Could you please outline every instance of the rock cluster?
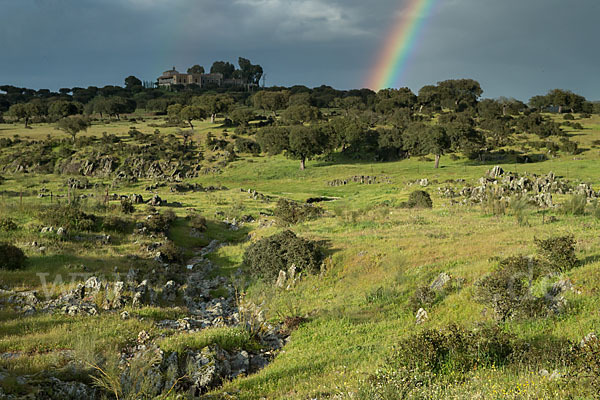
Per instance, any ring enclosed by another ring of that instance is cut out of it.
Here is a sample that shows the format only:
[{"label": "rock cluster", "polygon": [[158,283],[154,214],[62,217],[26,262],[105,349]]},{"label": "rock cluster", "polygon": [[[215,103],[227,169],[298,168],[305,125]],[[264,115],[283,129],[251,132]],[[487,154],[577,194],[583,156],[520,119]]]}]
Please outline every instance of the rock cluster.
[{"label": "rock cluster", "polygon": [[204,187],[203,185],[195,183],[193,184],[189,183],[185,184],[181,183],[177,183],[170,187],[170,191],[174,193],[195,192],[205,192],[226,191],[230,189],[224,186],[214,186],[212,185]]},{"label": "rock cluster", "polygon": [[438,188],[441,196],[449,198],[463,198],[462,203],[467,204],[481,203],[491,198],[508,202],[510,198],[515,195],[526,196],[530,202],[540,207],[553,207],[552,194],[577,194],[584,195],[589,198],[600,198],[600,193],[596,192],[587,184],[580,184],[573,187],[568,181],[559,179],[551,172],[543,176],[532,174],[522,174],[505,172],[501,167],[497,166],[487,172],[486,176],[480,178],[477,186],[468,186],[457,191],[450,187]]},{"label": "rock cluster", "polygon": [[332,181],[327,182],[327,185],[333,187],[337,187],[346,185],[350,183],[369,184],[367,185],[374,184],[391,184],[392,182],[390,177],[384,176],[371,176],[357,175],[344,179],[336,179]]},{"label": "rock cluster", "polygon": [[240,192],[247,192],[253,200],[258,200],[266,202],[272,201],[271,197],[258,192],[257,191],[252,189],[248,189],[246,190],[242,188]]}]

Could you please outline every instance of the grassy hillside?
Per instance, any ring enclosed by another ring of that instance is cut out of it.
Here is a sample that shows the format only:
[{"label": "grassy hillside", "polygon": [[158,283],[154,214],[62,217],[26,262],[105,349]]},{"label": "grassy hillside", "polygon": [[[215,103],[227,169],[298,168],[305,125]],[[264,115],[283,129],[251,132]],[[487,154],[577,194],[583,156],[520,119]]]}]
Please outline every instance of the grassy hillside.
[{"label": "grassy hillside", "polygon": [[[433,169],[433,160],[412,159],[389,163],[320,159],[309,161],[305,171],[299,171],[299,162],[282,157],[241,155],[218,174],[208,174],[185,182],[228,188],[210,192],[173,193],[168,185],[151,191],[169,203],[159,211],[172,210],[178,216],[167,236],[189,256],[215,238],[227,244],[208,256],[220,268],[214,273],[229,278],[243,265],[243,253],[251,243],[287,228],[303,237],[324,242],[325,259],[320,273],[305,275],[293,286],[283,289],[247,274],[239,288],[245,292],[245,299],[261,306],[269,322],[275,324],[295,316],[303,319],[275,360],[258,373],[237,378],[212,393],[218,397],[246,399],[277,398],[356,398],[367,393],[377,371],[386,367],[398,344],[419,333],[456,324],[469,330],[498,324],[492,308],[476,301],[476,282],[496,268],[500,259],[516,255],[537,255],[535,240],[573,234],[579,263],[576,268],[538,280],[539,292],[568,277],[576,289],[565,294],[566,311],[546,316],[515,318],[500,324],[500,329],[529,346],[528,358],[504,365],[475,367],[452,385],[441,379],[420,393],[421,398],[502,399],[593,398],[596,394],[586,380],[566,377],[567,368],[552,351],[567,348],[566,341],[577,343],[600,326],[600,244],[597,233],[600,226],[597,209],[590,203],[584,216],[563,213],[560,206],[544,210],[533,206],[494,215],[486,205],[452,204],[452,200],[441,196],[438,187],[462,188],[473,184],[496,164],[511,172],[544,175],[551,172],[573,184],[585,182],[600,190],[599,160],[600,116],[580,121],[585,130],[568,132],[584,151],[576,156],[560,153],[546,161],[521,165],[511,160],[483,163],[443,156],[440,169]],[[88,240],[62,240],[40,234],[43,210],[50,205],[50,198],[37,196],[43,186],[56,195],[73,195],[65,186],[66,175],[28,174],[4,174],[5,181],[0,184],[0,218],[12,218],[19,229],[0,232],[0,241],[10,241],[23,249],[29,258],[26,269],[0,272],[0,287],[7,290],[43,290],[38,273],[46,273],[45,279],[53,283],[59,274],[65,281],[56,291],[75,287],[78,273],[92,273],[116,280],[115,274],[125,275],[133,265],[150,275],[157,265],[140,246],[153,241],[135,234],[100,231],[91,235],[111,233],[110,245],[100,245]],[[127,307],[133,318],[124,321],[113,311],[94,316],[73,316],[39,313],[25,315],[8,307],[0,308],[0,368],[15,376],[51,370],[72,378],[69,351],[77,351],[93,342],[95,352],[113,352],[134,340],[143,329],[154,338],[168,337],[164,349],[180,346],[202,347],[222,337],[208,333],[208,337],[175,339],[180,334],[157,326],[156,321],[186,317],[186,308],[181,304]],[[326,210],[324,216],[289,227],[268,223],[278,197],[301,201],[318,196],[336,198],[318,205]],[[89,195],[82,202],[83,209],[102,218],[120,216],[133,225],[150,213],[148,205],[136,205],[133,214],[123,216],[116,200],[100,208],[105,189],[75,189],[75,195]],[[428,285],[442,272],[459,282],[453,290],[426,308],[429,320],[417,325],[412,300],[417,289]],[[142,133],[162,135],[177,134],[176,129],[148,126],[162,121],[147,118],[142,122],[121,121],[95,125],[84,135],[100,137],[104,131],[122,137],[125,143],[136,143],[127,133],[133,125]],[[32,129],[0,124],[0,137],[40,140],[49,135],[62,135],[46,124],[34,125]],[[155,182],[148,180],[115,185],[110,178],[93,177],[89,182],[109,185],[108,192],[122,194],[142,193],[147,200],[152,194],[144,189]],[[204,145],[208,131],[221,138],[223,127],[200,121],[192,136],[209,160],[213,152]],[[433,201],[433,209],[407,209],[400,206],[417,189],[427,190]],[[206,233],[198,238],[190,237],[188,216],[192,209],[209,219]],[[390,178],[390,183],[329,185],[330,181],[364,175]],[[221,222],[224,218],[239,220],[245,214],[256,218],[234,232]],[[27,391],[15,381],[3,383],[5,392]],[[252,198],[248,188],[273,198],[270,202]],[[563,374],[556,380],[539,373],[542,369]],[[557,205],[570,200],[570,195],[554,195]],[[534,139],[521,135],[515,149]],[[43,253],[29,245],[35,241],[45,245]],[[236,347],[251,346],[250,339],[232,345]],[[414,182],[424,178],[430,182],[425,188]],[[51,200],[67,202],[65,197]]]}]

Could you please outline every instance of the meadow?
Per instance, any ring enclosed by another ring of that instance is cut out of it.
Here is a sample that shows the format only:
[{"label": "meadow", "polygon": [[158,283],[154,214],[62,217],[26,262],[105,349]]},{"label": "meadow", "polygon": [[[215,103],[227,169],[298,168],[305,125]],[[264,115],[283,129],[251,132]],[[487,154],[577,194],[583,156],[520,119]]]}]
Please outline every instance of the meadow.
[{"label": "meadow", "polygon": [[[172,210],[177,217],[167,235],[188,257],[214,239],[226,244],[207,257],[219,268],[213,274],[231,279],[241,267],[243,279],[240,288],[247,300],[261,306],[268,322],[274,324],[299,316],[302,321],[272,362],[257,373],[236,378],[204,396],[211,398],[252,399],[369,398],[368,387],[379,370],[385,367],[400,342],[428,329],[445,329],[453,323],[468,329],[498,324],[493,310],[475,299],[475,283],[496,268],[499,260],[511,256],[536,254],[535,239],[574,235],[579,264],[570,270],[544,278],[539,291],[567,278],[576,289],[566,294],[566,311],[538,318],[515,318],[500,324],[500,330],[529,345],[530,353],[550,353],[566,343],[577,343],[600,326],[600,243],[597,236],[600,220],[591,202],[583,216],[564,213],[561,206],[571,195],[553,195],[557,207],[542,209],[530,205],[520,212],[525,214],[525,223],[510,206],[504,213],[493,213],[483,204],[458,204],[440,194],[438,187],[460,188],[474,184],[497,164],[509,172],[545,175],[551,172],[575,185],[585,182],[600,191],[599,159],[600,115],[578,120],[585,129],[565,131],[584,151],[577,155],[558,153],[544,161],[522,164],[513,159],[482,163],[461,157],[442,156],[440,168],[435,170],[432,159],[418,158],[389,162],[371,162],[324,156],[308,161],[306,170],[299,170],[297,161],[277,156],[240,154],[217,173],[186,179],[185,183],[228,188],[220,191],[174,192],[167,186],[146,190],[153,180],[114,183],[113,178],[89,177],[90,185],[104,188],[68,189],[64,182],[69,177],[56,174],[6,173],[0,187],[0,217],[15,220],[18,229],[0,232],[0,241],[9,241],[24,249],[28,259],[26,269],[0,272],[0,288],[13,291],[43,290],[38,273],[44,273],[49,283],[62,276],[65,281],[55,289],[59,292],[77,286],[66,277],[98,275],[114,281],[133,266],[149,274],[158,267],[139,246],[146,240],[132,233],[111,233],[111,244],[100,246],[88,240],[62,240],[40,234],[40,216],[51,201],[65,203],[68,196],[88,195],[80,201],[83,209],[98,216],[121,215],[118,200],[104,201],[104,191],[125,195],[142,192],[145,199],[155,193],[168,202],[159,211]],[[117,312],[104,312],[94,316],[74,316],[39,313],[25,315],[7,306],[0,308],[0,370],[14,377],[52,371],[65,380],[80,379],[89,383],[89,369],[72,370],[73,355],[90,346],[99,354],[114,352],[135,340],[143,329],[165,350],[206,347],[211,342],[234,348],[255,347],[251,337],[232,340],[234,327],[186,335],[161,328],[155,322],[187,316],[183,304],[126,307],[132,318],[123,321]],[[584,378],[570,378],[566,365],[548,355],[535,360],[473,368],[461,379],[416,393],[414,398],[483,399],[537,399],[594,398],[597,394]],[[301,237],[323,241],[325,257],[320,273],[303,275],[292,287],[282,288],[244,272],[243,255],[249,244],[288,228]],[[101,137],[104,132],[118,136],[125,144],[136,144],[136,139],[127,133],[134,127],[143,134],[181,137],[179,127],[152,127],[163,119],[141,113],[120,121],[96,122],[80,137]],[[312,197],[328,197],[336,200],[319,203],[325,215],[287,227],[271,222],[278,197],[303,202]],[[460,286],[427,308],[428,320],[417,325],[411,301],[417,288],[428,285],[443,272],[452,277]],[[49,124],[33,124],[31,129],[9,123],[0,125],[0,137],[32,141],[64,135]],[[208,166],[214,151],[205,145],[209,132],[219,139],[230,140],[234,129],[222,127],[219,120],[197,122],[190,138],[203,150]],[[427,190],[433,201],[432,209],[412,209],[400,207],[414,190]],[[389,178],[390,183],[329,185],[330,181],[366,175]],[[191,210],[208,218],[208,228],[202,237],[189,236]],[[24,394],[29,390],[15,379],[0,382],[6,393]],[[255,221],[244,223],[239,230],[229,230],[222,220],[238,219],[251,214]],[[151,207],[141,204],[126,219],[133,224],[144,219]],[[522,133],[512,147],[534,152],[526,143],[534,138]],[[272,197],[272,202],[253,198],[247,189]],[[43,254],[29,246],[34,240],[45,246]],[[543,369],[561,374],[555,380],[539,372]],[[56,197],[38,197],[42,187]],[[423,187],[417,182],[425,177],[429,184]]]}]

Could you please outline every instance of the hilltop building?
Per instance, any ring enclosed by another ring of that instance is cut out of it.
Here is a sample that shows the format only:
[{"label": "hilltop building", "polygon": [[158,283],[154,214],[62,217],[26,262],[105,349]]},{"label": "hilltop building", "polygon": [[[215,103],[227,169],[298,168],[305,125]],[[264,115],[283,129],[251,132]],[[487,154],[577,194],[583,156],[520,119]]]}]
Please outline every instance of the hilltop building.
[{"label": "hilltop building", "polygon": [[185,74],[180,73],[173,66],[173,69],[164,72],[158,79],[158,87],[170,87],[173,85],[181,85],[186,86],[194,84],[200,87],[205,87],[240,86],[244,86],[245,82],[241,79],[225,79],[221,73]]}]

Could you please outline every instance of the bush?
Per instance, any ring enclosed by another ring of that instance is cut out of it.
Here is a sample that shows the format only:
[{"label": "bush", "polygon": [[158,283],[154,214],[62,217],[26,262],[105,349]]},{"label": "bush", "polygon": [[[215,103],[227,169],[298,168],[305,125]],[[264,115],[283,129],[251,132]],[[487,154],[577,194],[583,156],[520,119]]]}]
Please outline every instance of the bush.
[{"label": "bush", "polygon": [[102,226],[104,230],[122,233],[130,233],[130,225],[128,221],[117,216],[108,215],[104,218],[102,222]]},{"label": "bush", "polygon": [[537,304],[536,299],[532,296],[531,291],[532,282],[540,276],[542,272],[541,266],[538,260],[522,256],[514,256],[505,259],[500,262],[497,269],[477,282],[475,286],[475,297],[478,302],[491,306],[494,310],[501,321],[505,321],[520,313],[535,313]]},{"label": "bush", "polygon": [[18,225],[10,218],[6,217],[2,217],[1,219],[0,217],[0,231],[5,231],[5,232],[17,230],[18,229]]},{"label": "bush", "polygon": [[560,150],[569,154],[575,155],[579,153],[579,151],[578,144],[565,138],[564,138],[559,142],[561,143],[559,146]]},{"label": "bush", "polygon": [[577,257],[575,255],[575,246],[576,242],[573,235],[570,235],[553,237],[543,240],[535,239],[535,243],[541,256],[546,260],[552,269],[562,272],[569,270],[577,265],[578,261]]},{"label": "bush", "polygon": [[191,214],[186,217],[189,221],[189,223],[190,227],[200,232],[203,232],[207,230],[207,219],[204,217],[198,214]]},{"label": "bush", "polygon": [[565,114],[563,117],[564,120],[567,121],[571,121],[575,120],[574,116],[571,114]]},{"label": "bush", "polygon": [[15,270],[24,268],[27,259],[25,255],[22,250],[17,247],[10,244],[4,243],[0,243],[0,269]]},{"label": "bush", "polygon": [[322,208],[308,204],[302,204],[286,199],[280,198],[274,211],[274,215],[286,224],[296,224],[308,220],[317,218],[322,215],[324,211]]},{"label": "bush", "polygon": [[143,225],[148,231],[156,233],[166,233],[170,230],[170,225],[175,221],[176,217],[172,211],[168,210],[161,214],[153,214],[147,217],[143,224]]},{"label": "bush", "polygon": [[235,140],[235,147],[239,153],[249,153],[255,155],[260,154],[261,150],[260,145],[256,142],[252,140],[239,137]]},{"label": "bush", "polygon": [[94,228],[96,221],[96,217],[93,215],[84,213],[77,205],[59,205],[46,208],[40,214],[40,219],[44,224],[55,227],[62,227],[68,230],[89,231]]},{"label": "bush", "polygon": [[323,256],[316,242],[299,237],[297,237],[290,229],[274,235],[260,240],[250,245],[244,255],[244,263],[249,269],[253,273],[266,279],[273,279],[277,277],[280,270],[286,271],[290,266],[295,265],[298,272],[314,273],[319,271],[320,266]]},{"label": "bush", "polygon": [[175,263],[183,261],[183,253],[171,240],[167,241],[158,248],[161,254],[161,261],[169,263]]},{"label": "bush", "polygon": [[583,378],[589,381],[588,384],[595,392],[596,398],[600,398],[600,339],[593,337],[585,342],[583,346],[579,345],[573,346],[572,353],[573,356],[572,367],[575,377],[579,378]]},{"label": "bush", "polygon": [[493,367],[505,365],[512,361],[512,356],[520,351],[520,345],[512,335],[504,332],[497,326],[485,326],[475,330],[468,330],[453,324],[443,330],[429,329],[413,335],[401,341],[392,356],[387,359],[383,372],[370,381],[374,384],[379,383],[379,387],[394,385],[399,392],[388,398],[405,398],[412,391],[422,386],[427,386],[434,381],[451,382],[464,381],[468,373],[476,369]]},{"label": "bush", "polygon": [[410,304],[413,311],[417,311],[418,309],[426,307],[431,305],[435,303],[437,296],[436,292],[432,290],[429,286],[422,286],[417,288],[410,300]]},{"label": "bush", "polygon": [[408,202],[402,204],[405,208],[432,208],[433,204],[430,195],[425,191],[421,190],[417,190],[412,192],[409,196]]},{"label": "bush", "polygon": [[131,214],[135,212],[135,208],[130,198],[122,198],[120,204],[120,209],[122,213],[127,214]]}]

